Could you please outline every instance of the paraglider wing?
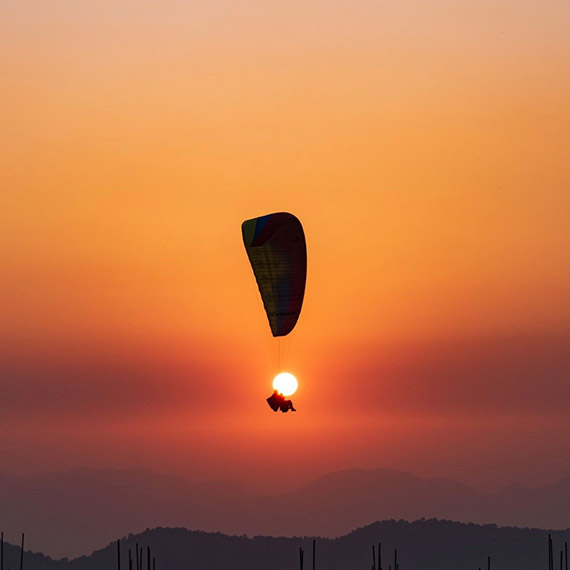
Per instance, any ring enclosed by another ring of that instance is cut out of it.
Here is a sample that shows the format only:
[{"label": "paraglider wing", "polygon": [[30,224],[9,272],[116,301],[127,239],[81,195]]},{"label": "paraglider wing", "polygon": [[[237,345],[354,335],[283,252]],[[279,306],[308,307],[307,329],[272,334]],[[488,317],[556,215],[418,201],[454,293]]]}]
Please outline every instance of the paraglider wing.
[{"label": "paraglider wing", "polygon": [[296,325],[302,306],[305,289],[307,266],[306,243],[302,225],[296,217],[288,213],[275,213],[242,222],[242,232],[244,243],[260,292],[273,337],[286,336]]}]

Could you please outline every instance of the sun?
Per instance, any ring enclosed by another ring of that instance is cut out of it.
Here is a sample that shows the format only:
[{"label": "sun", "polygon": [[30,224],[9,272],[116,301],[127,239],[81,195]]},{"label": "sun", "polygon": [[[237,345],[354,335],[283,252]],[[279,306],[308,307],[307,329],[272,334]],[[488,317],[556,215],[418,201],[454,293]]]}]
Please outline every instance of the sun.
[{"label": "sun", "polygon": [[294,375],[287,372],[282,372],[275,377],[273,381],[273,388],[284,396],[289,396],[293,394],[296,390],[298,386],[298,382]]}]

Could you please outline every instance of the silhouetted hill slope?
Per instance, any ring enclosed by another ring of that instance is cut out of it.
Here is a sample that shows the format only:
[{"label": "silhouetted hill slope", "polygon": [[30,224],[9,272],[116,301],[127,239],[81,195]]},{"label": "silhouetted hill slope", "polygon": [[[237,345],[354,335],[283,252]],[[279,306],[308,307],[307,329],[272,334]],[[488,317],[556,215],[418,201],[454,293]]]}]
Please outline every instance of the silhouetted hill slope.
[{"label": "silhouetted hill slope", "polygon": [[[403,472],[388,470],[348,470],[327,475],[293,492],[280,496],[277,500],[264,498],[251,501],[247,512],[250,517],[245,526],[252,528],[254,515],[264,523],[264,529],[255,529],[260,533],[293,535],[298,534],[317,535],[333,537],[344,534],[357,527],[382,519],[400,519],[413,520],[425,517],[432,517],[470,521],[482,502],[483,497],[468,486],[454,481],[441,479],[425,480]],[[285,509],[276,509],[274,505],[286,505]],[[495,522],[487,519],[479,522]]]},{"label": "silhouetted hill slope", "polygon": [[394,470],[352,470],[329,474],[284,495],[249,497],[238,483],[229,481],[195,483],[173,476],[156,474],[146,470],[84,470],[45,475],[27,480],[0,477],[0,529],[16,537],[23,529],[30,538],[30,545],[52,556],[75,556],[89,553],[95,548],[129,532],[139,532],[148,527],[182,527],[236,534],[284,536],[305,535],[335,537],[378,520],[434,518],[486,524],[491,523],[523,527],[566,528],[570,525],[570,478],[539,489],[528,489],[513,485],[495,494],[482,494],[461,483],[444,479],[424,479]]},{"label": "silhouetted hill slope", "polygon": [[[491,556],[493,569],[537,570],[548,567],[548,531],[535,529],[501,528],[494,525],[483,526],[435,520],[421,520],[411,523],[404,521],[391,521],[377,522],[336,539],[316,538],[316,570],[355,570],[370,569],[372,562],[372,545],[382,544],[382,568],[387,570],[390,563],[393,567],[394,548],[398,548],[398,562],[401,570],[452,570],[486,568],[487,556]],[[121,569],[128,570],[128,550],[134,551],[136,544],[143,547],[143,569],[147,568],[146,547],[150,547],[151,557],[155,557],[157,570],[284,570],[299,569],[299,546],[305,550],[305,568],[311,570],[312,539],[308,537],[301,538],[228,536],[220,533],[208,533],[180,528],[156,528],[137,535],[130,535],[121,541]],[[54,561],[39,555],[25,554],[24,570],[112,570],[117,568],[117,543],[111,543],[106,548],[70,561]],[[559,561],[559,551],[570,538],[569,531],[553,531],[555,561]],[[6,556],[7,568],[17,568],[19,563],[19,550],[11,546]]]},{"label": "silhouetted hill slope", "polygon": [[247,496],[238,482],[226,481],[191,482],[179,477],[157,474],[145,469],[79,469],[71,471],[52,473],[27,479],[0,478],[0,530],[9,531],[14,535],[24,530],[35,547],[51,555],[72,556],[91,552],[94,548],[130,531],[139,532],[152,526],[197,526],[208,530],[217,531],[226,511],[238,510]]},{"label": "silhouetted hill slope", "polygon": [[549,528],[567,528],[570,524],[570,480],[566,479],[556,484],[537,489],[528,489],[513,485],[498,493],[484,495],[461,483],[446,479],[423,479],[403,472],[391,470],[364,470],[356,469],[329,474],[294,491],[277,497],[262,497],[249,500],[245,511],[239,517],[228,519],[233,528],[219,527],[223,532],[245,532],[249,534],[338,536],[377,520],[435,518],[469,522]]}]

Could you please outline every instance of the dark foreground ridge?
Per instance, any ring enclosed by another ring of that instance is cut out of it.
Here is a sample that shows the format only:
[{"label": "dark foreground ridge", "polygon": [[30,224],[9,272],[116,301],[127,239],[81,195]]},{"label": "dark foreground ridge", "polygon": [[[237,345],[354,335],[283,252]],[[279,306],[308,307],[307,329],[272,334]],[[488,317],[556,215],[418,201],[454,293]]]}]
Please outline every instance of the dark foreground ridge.
[{"label": "dark foreground ridge", "polygon": [[[312,570],[312,548],[315,539],[315,570],[366,570],[450,570],[487,568],[511,570],[568,570],[568,564],[566,543],[570,540],[570,530],[558,531],[470,524],[424,519],[413,522],[391,520],[372,524],[335,539],[305,537],[231,536],[220,533],[210,533],[179,528],[157,528],[123,538],[90,555],[72,559],[53,560],[41,554],[24,552],[23,570],[149,570],[203,570],[294,570],[300,568],[304,557],[304,569]],[[21,563],[21,547],[4,543],[4,570],[17,570]],[[135,553],[138,549],[140,556],[138,564]],[[381,554],[380,565],[378,561],[379,549]],[[129,566],[129,553],[133,562]]]}]

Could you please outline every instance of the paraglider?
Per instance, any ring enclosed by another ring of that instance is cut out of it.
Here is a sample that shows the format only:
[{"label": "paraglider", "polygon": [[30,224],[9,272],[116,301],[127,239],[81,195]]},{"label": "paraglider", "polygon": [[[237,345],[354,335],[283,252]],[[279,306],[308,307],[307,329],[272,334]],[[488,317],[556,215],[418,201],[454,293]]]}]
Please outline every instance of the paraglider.
[{"label": "paraglider", "polygon": [[[282,337],[288,335],[294,328],[298,320],[302,307],[305,289],[307,268],[307,260],[305,236],[301,223],[294,215],[284,212],[279,212],[244,221],[242,225],[242,233],[244,245],[255,276],[273,337]],[[283,395],[276,390],[266,401],[275,412],[279,409],[283,412],[296,411],[290,400],[285,400]]]},{"label": "paraglider", "polygon": [[285,399],[284,395],[280,394],[277,390],[274,390],[274,393],[266,400],[275,413],[279,410],[285,414],[289,410],[295,412],[296,410],[293,406],[292,400]]}]

